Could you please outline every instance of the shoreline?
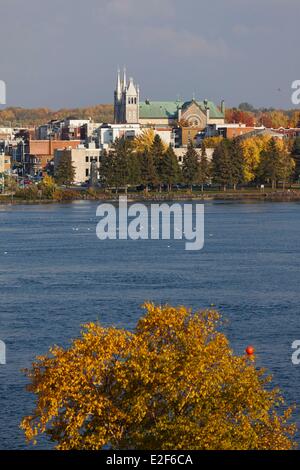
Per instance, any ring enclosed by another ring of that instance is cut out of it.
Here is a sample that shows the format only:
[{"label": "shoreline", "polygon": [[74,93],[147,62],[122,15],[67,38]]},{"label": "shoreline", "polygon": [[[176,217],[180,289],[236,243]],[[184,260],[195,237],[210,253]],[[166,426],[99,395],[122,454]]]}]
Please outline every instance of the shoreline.
[{"label": "shoreline", "polygon": [[[281,191],[262,192],[225,192],[211,193],[207,192],[203,194],[195,193],[187,193],[181,194],[175,193],[156,193],[141,194],[127,193],[128,202],[141,202],[152,201],[157,202],[176,201],[181,202],[189,200],[198,201],[228,201],[243,202],[247,201],[251,202],[295,202],[300,201],[300,190],[291,190]],[[91,196],[84,194],[85,197],[76,197],[63,199],[59,200],[42,198],[32,199],[26,199],[6,195],[0,196],[0,206],[11,205],[28,205],[51,204],[62,204],[71,203],[77,201],[98,201],[117,202],[120,196],[126,193],[120,193],[116,195],[104,193],[99,193],[99,195]]]}]

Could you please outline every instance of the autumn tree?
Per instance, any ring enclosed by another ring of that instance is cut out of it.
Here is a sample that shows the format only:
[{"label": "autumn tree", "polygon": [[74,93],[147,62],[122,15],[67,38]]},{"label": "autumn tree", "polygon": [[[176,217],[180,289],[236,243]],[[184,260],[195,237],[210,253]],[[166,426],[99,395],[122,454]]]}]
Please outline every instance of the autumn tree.
[{"label": "autumn tree", "polygon": [[47,434],[60,450],[141,449],[158,450],[286,450],[296,447],[294,440],[295,426],[290,423],[291,409],[285,407],[284,401],[279,391],[270,385],[271,378],[247,357],[234,354],[225,335],[220,331],[220,318],[217,312],[209,310],[193,313],[184,307],[157,306],[146,304],[146,315],[139,320],[133,332],[92,323],[85,326],[80,337],[65,349],[55,345],[46,356],[38,357],[26,374],[29,380],[28,390],[36,395],[36,405],[31,415],[25,417],[20,425],[28,439],[35,441],[40,434]]},{"label": "autumn tree", "polygon": [[49,175],[45,175],[42,181],[39,186],[39,190],[40,188],[43,194],[43,197],[50,199],[52,199],[57,187],[56,183],[53,177]]},{"label": "autumn tree", "polygon": [[271,138],[268,143],[266,147],[263,151],[261,155],[261,162],[258,171],[259,175],[266,181],[271,181],[272,185],[272,189],[275,189],[279,180],[282,179],[284,186],[286,181],[291,175],[294,169],[295,165],[294,161],[291,156],[287,151],[283,142],[276,141],[274,138]]},{"label": "autumn tree", "polygon": [[74,180],[75,176],[75,168],[74,168],[70,154],[66,152],[62,152],[62,154],[56,169],[55,170],[55,179],[58,184],[62,184],[67,185],[71,184]]},{"label": "autumn tree", "polygon": [[252,137],[244,139],[240,143],[243,154],[244,162],[244,171],[243,177],[245,182],[248,183],[256,179],[257,174],[257,170],[260,163],[261,153],[263,149],[264,141],[264,137],[258,136],[260,137]]},{"label": "autumn tree", "polygon": [[182,169],[182,174],[184,182],[190,186],[191,192],[193,188],[193,184],[199,183],[199,173],[200,167],[198,159],[198,154],[194,147],[192,143],[189,143],[186,153],[183,158]]},{"label": "autumn tree", "polygon": [[143,153],[145,151],[149,151],[151,148],[153,144],[155,137],[154,129],[150,128],[148,129],[144,129],[142,133],[135,137],[134,141],[133,142],[133,146],[134,150],[139,153]]}]

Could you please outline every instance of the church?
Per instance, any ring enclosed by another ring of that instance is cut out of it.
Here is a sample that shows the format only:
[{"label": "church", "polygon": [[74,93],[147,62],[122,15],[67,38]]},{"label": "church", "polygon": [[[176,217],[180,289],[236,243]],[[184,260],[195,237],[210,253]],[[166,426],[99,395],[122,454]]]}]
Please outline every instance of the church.
[{"label": "church", "polygon": [[114,122],[117,124],[139,124],[145,126],[168,126],[172,127],[181,123],[186,127],[191,127],[199,129],[204,129],[209,125],[221,125],[225,123],[225,105],[223,100],[219,108],[211,101],[206,100],[200,101],[193,98],[189,101],[152,101],[148,99],[144,101],[140,101],[140,91],[139,87],[131,77],[128,82],[125,68],[121,79],[120,69],[117,74],[117,82],[114,94]]}]

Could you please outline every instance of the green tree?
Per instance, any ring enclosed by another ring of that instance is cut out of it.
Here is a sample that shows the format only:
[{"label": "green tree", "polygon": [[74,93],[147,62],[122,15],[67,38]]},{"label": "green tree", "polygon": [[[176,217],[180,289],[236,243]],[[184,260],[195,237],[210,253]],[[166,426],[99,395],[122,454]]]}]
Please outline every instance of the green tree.
[{"label": "green tree", "polygon": [[109,188],[112,182],[113,172],[113,158],[110,152],[109,154],[105,148],[101,153],[100,158],[100,181],[103,186]]},{"label": "green tree", "polygon": [[139,185],[141,182],[142,177],[141,174],[141,159],[139,154],[135,152],[131,152],[129,156],[128,167],[129,165],[129,184],[132,185]]},{"label": "green tree", "polygon": [[168,191],[170,191],[171,185],[179,181],[180,180],[181,172],[178,162],[177,158],[171,145],[170,144],[161,162],[160,173],[160,177],[163,184],[167,185]]},{"label": "green tree", "polygon": [[234,139],[234,140],[230,142],[230,148],[231,174],[232,172],[231,178],[234,190],[236,190],[238,184],[244,182],[244,173],[245,163],[243,150],[241,145],[238,139]]},{"label": "green tree", "polygon": [[300,175],[300,137],[296,137],[294,140],[292,150],[291,152],[296,164],[295,173],[295,178],[298,179],[299,179]]},{"label": "green tree", "polygon": [[123,138],[119,138],[121,139],[116,139],[113,145],[111,153],[112,157],[112,182],[116,189],[117,190],[122,187],[127,191],[128,184],[130,183],[130,160],[132,152],[132,143],[129,139]]},{"label": "green tree", "polygon": [[153,160],[155,167],[157,178],[157,183],[159,186],[160,191],[161,191],[161,187],[163,183],[162,172],[162,163],[164,158],[165,150],[165,146],[162,141],[159,135],[157,134],[156,134],[152,145],[150,149],[150,151],[153,157]]},{"label": "green tree", "polygon": [[155,186],[158,182],[157,172],[152,152],[146,149],[145,149],[143,153],[140,155],[141,167],[141,181],[142,183],[146,188],[147,193],[150,185]]},{"label": "green tree", "polygon": [[75,176],[75,169],[72,162],[70,154],[66,152],[62,152],[62,154],[56,169],[55,170],[55,179],[58,184],[63,184],[67,185],[71,184],[74,180]]},{"label": "green tree", "polygon": [[232,173],[231,150],[231,145],[229,139],[223,139],[215,149],[213,153],[212,162],[212,175],[215,182],[223,186],[223,190],[226,191],[228,185],[232,184]]},{"label": "green tree", "polygon": [[199,183],[200,166],[197,152],[194,147],[192,143],[189,143],[186,153],[183,158],[182,169],[182,174],[184,182],[190,186],[191,192],[193,188],[193,184]]},{"label": "green tree", "polygon": [[138,449],[161,450],[286,450],[297,447],[294,440],[295,426],[289,422],[292,410],[286,407],[278,388],[274,389],[270,384],[270,378],[248,357],[235,354],[220,327],[220,315],[214,311],[201,311],[194,313],[184,307],[158,306],[146,304],[147,314],[139,320],[133,332],[122,329],[108,328],[93,323],[86,325],[80,338],[74,340],[68,348],[52,347],[48,355],[37,358],[27,373],[30,383],[27,390],[36,395],[36,406],[32,413],[23,419],[21,426],[29,440],[36,441],[37,436],[43,433],[47,434],[60,450]]},{"label": "green tree", "polygon": [[201,153],[199,165],[199,183],[200,181],[202,188],[202,192],[204,189],[204,184],[205,184],[210,180],[211,174],[211,164],[208,160],[206,151],[206,147],[203,141],[201,148]]}]

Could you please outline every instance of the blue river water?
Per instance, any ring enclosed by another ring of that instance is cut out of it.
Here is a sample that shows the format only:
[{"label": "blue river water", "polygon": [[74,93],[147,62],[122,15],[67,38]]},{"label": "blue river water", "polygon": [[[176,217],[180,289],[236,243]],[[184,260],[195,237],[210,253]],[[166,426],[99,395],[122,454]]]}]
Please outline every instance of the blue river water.
[{"label": "blue river water", "polygon": [[[150,240],[128,241],[98,240],[95,232],[97,221],[96,214],[97,202],[80,201],[74,203],[64,204],[0,206],[0,339],[5,341],[7,349],[7,365],[0,365],[0,449],[29,449],[19,425],[21,418],[33,411],[34,397],[25,390],[26,379],[20,370],[30,365],[36,355],[44,354],[52,344],[67,346],[71,338],[78,337],[82,323],[99,320],[102,324],[133,328],[142,312],[141,305],[146,299],[161,303],[182,304],[198,309],[214,304],[228,321],[225,328],[235,352],[242,355],[248,343],[256,347],[258,364],[266,367],[274,375],[274,383],[280,386],[288,403],[297,405],[295,418],[300,427],[300,366],[291,364],[292,342],[300,337],[300,203],[231,203],[223,201],[205,202],[205,245],[201,251],[184,251],[184,241]],[[53,444],[43,437],[35,448],[53,448]]]}]

